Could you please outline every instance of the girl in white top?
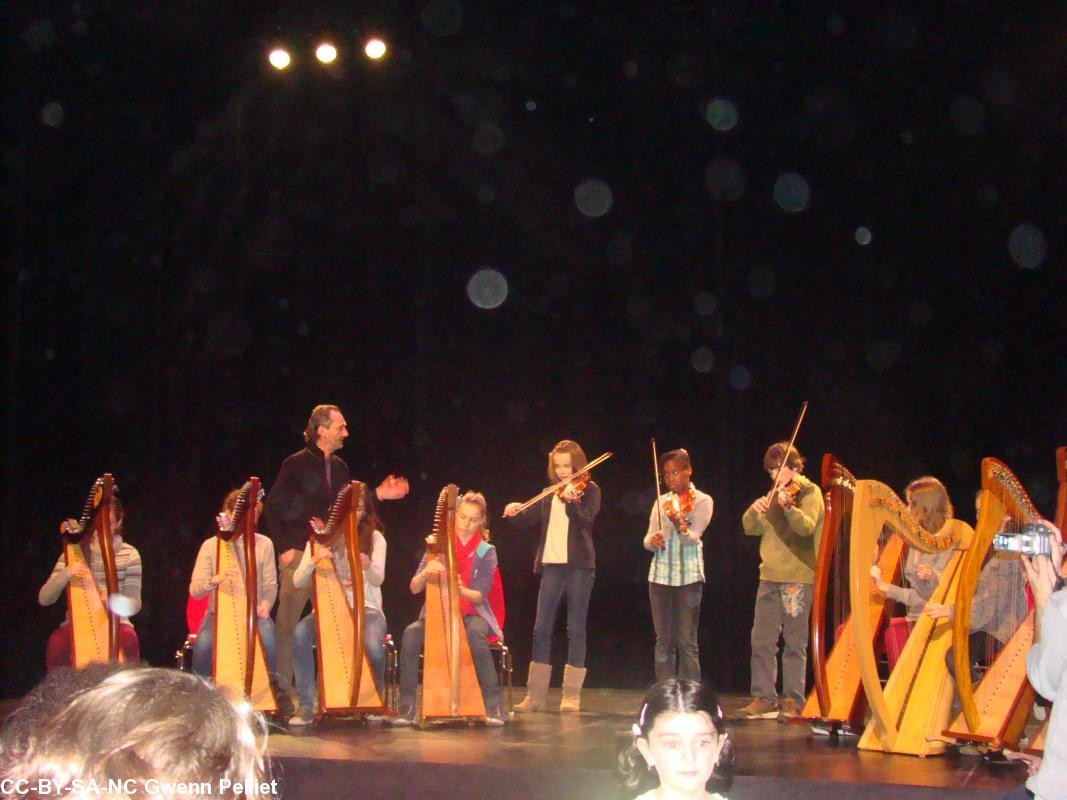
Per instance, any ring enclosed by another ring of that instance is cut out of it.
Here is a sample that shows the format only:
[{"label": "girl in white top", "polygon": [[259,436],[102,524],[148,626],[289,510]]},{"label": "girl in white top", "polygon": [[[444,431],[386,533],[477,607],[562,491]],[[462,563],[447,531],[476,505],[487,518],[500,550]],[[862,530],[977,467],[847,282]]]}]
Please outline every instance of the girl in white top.
[{"label": "girl in white top", "polygon": [[[383,692],[385,660],[384,638],[387,632],[387,623],[383,612],[381,587],[384,581],[387,543],[381,530],[384,526],[373,512],[368,512],[361,504],[359,527],[360,558],[363,578],[364,611],[364,650],[379,692]],[[313,648],[316,637],[314,611],[301,620],[294,632],[294,673],[299,699],[299,708],[289,721],[290,725],[308,725],[313,719],[316,675]],[[333,547],[319,547],[313,558],[310,541],[305,547],[303,555],[293,577],[294,586],[301,588],[308,585],[318,563],[327,559],[332,560],[339,579],[344,587],[347,601],[351,608],[354,601],[351,570],[342,536],[338,536]]]}]

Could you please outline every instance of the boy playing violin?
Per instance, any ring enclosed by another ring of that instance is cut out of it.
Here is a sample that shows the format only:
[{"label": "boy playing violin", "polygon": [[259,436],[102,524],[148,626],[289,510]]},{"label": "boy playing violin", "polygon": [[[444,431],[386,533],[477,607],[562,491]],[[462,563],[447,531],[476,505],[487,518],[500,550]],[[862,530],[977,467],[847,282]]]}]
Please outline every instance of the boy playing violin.
[{"label": "boy playing violin", "polygon": [[707,494],[699,491],[691,483],[692,470],[690,457],[685,449],[677,449],[664,454],[659,461],[668,492],[660,496],[652,508],[648,529],[643,541],[645,549],[654,552],[648,576],[650,605],[656,637],[654,656],[656,681],[675,677],[697,680],[702,676],[699,659],[698,630],[704,575],[702,536],[713,516],[713,499]]},{"label": "boy playing violin", "polygon": [[[777,488],[772,496],[760,495],[745,512],[742,522],[745,535],[760,537],[760,576],[751,635],[751,692],[754,699],[737,713],[741,718],[787,721],[797,715],[804,701],[809,622],[816,562],[824,515],[824,501],[819,487],[803,476],[804,457],[786,441],[769,446],[762,463]],[[778,638],[783,637],[782,664],[782,700],[780,705],[776,691]]]}]

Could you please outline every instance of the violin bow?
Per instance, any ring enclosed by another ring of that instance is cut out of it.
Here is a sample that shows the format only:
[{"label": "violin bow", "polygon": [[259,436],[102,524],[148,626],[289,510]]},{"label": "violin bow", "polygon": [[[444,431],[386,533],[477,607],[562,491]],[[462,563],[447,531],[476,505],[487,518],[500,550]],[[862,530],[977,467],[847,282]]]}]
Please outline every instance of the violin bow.
[{"label": "violin bow", "polygon": [[577,476],[589,471],[594,467],[612,457],[613,453],[609,451],[589,462],[586,466],[572,474],[571,476],[548,487],[538,494],[525,502],[515,511],[517,515],[545,497],[551,494],[561,487],[573,481]]},{"label": "violin bow", "polygon": [[770,501],[778,490],[780,485],[781,466],[787,462],[789,454],[791,453],[809,404],[808,401],[804,401],[801,408],[793,429],[787,448],[783,457],[783,462],[776,471],[775,478],[771,489],[765,498]]},{"label": "violin bow", "polygon": [[656,490],[655,503],[657,511],[659,529],[661,533],[663,532],[662,509],[659,499],[662,493],[660,479],[660,469],[659,465],[655,438],[651,438],[651,445],[655,478]]}]

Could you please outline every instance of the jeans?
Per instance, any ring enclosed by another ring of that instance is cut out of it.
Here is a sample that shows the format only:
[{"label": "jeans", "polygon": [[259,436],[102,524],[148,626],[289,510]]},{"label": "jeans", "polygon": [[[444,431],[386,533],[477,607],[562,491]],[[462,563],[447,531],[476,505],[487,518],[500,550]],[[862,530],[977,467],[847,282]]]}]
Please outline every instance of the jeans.
[{"label": "jeans", "polygon": [[751,640],[751,692],[754,697],[769,700],[776,700],[777,660],[779,636],[784,640],[782,655],[782,699],[792,699],[802,706],[805,700],[806,666],[812,591],[810,584],[776,582],[761,580],[757,593]]},{"label": "jeans", "polygon": [[701,676],[699,657],[698,632],[703,583],[699,581],[683,586],[670,586],[649,582],[649,592],[651,611],[656,637],[655,652],[655,674],[657,682],[673,677],[699,680]]},{"label": "jeans", "polygon": [[[193,649],[192,665],[194,673],[206,677],[211,677],[212,673],[214,646],[214,622],[215,614],[210,611],[204,618],[196,637]],[[275,635],[273,622],[268,618],[257,618],[259,635],[262,645],[267,666],[268,672],[273,675],[275,667]]]},{"label": "jeans", "polygon": [[[494,709],[499,709],[502,700],[498,676],[488,644],[489,624],[479,615],[468,615],[463,618],[465,629],[484,703],[488,712],[492,714]],[[408,626],[402,637],[400,660],[400,671],[399,710],[402,714],[415,707],[415,694],[418,683],[419,659],[422,653],[425,635],[424,619],[420,619]]]},{"label": "jeans", "polygon": [[[294,633],[294,671],[300,707],[313,712],[317,677],[313,647],[316,643],[315,614],[311,613],[298,624]],[[383,693],[384,681],[385,657],[384,639],[387,628],[384,615],[376,609],[364,607],[364,650],[379,693]]]},{"label": "jeans", "polygon": [[568,665],[584,669],[586,653],[586,623],[590,597],[595,577],[595,570],[573,567],[563,564],[543,564],[533,636],[532,661],[550,664],[552,635],[561,598],[565,591],[567,600]]}]

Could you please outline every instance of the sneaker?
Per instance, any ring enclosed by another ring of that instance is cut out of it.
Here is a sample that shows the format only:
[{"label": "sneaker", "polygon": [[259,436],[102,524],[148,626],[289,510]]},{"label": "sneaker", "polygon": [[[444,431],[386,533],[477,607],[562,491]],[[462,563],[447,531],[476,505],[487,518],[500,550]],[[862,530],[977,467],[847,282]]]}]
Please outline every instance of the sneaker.
[{"label": "sneaker", "polygon": [[415,725],[415,705],[406,707],[402,707],[395,716],[390,719],[390,724],[395,727],[409,727]]},{"label": "sneaker", "polygon": [[799,715],[800,711],[798,703],[790,698],[786,698],[781,704],[777,717],[778,722],[785,723],[794,719]]},{"label": "sneaker", "polygon": [[485,723],[487,727],[501,727],[505,724],[500,706],[493,706],[486,709],[486,716]]},{"label": "sneaker", "polygon": [[821,736],[834,737],[855,737],[857,734],[848,723],[833,723],[821,721],[812,722],[811,729],[812,734]]},{"label": "sneaker", "polygon": [[296,713],[289,718],[288,725],[292,727],[297,727],[306,726],[312,724],[314,720],[314,716],[311,711],[305,708],[299,708]]},{"label": "sneaker", "polygon": [[737,717],[744,719],[773,719],[777,717],[779,705],[777,699],[772,700],[761,698],[756,698],[746,706],[736,712]]}]

